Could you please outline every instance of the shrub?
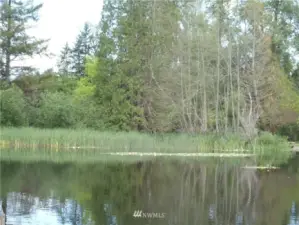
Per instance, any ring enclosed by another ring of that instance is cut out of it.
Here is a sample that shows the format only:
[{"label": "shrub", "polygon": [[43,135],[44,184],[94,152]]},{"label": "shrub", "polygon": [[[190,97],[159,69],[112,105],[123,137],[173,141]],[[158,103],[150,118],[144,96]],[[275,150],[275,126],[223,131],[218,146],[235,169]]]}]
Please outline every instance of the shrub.
[{"label": "shrub", "polygon": [[79,120],[78,107],[74,104],[72,96],[61,92],[43,92],[41,96],[39,108],[37,125],[40,127],[49,128],[59,128],[57,127],[66,128],[75,127]]},{"label": "shrub", "polygon": [[77,127],[91,128],[94,129],[101,130],[105,128],[104,123],[104,122],[100,108],[92,98],[86,98],[80,100],[76,99],[76,104],[78,108],[79,114],[80,119],[78,125],[77,123]]},{"label": "shrub", "polygon": [[284,125],[278,129],[277,134],[284,136],[287,136],[290,141],[299,141],[299,123],[290,123],[292,124],[288,124]]},{"label": "shrub", "polygon": [[291,148],[288,142],[286,137],[283,137],[278,135],[274,135],[268,132],[262,132],[255,140],[254,147],[257,154],[270,164],[279,164],[282,162],[286,161],[291,155]]},{"label": "shrub", "polygon": [[14,85],[12,87],[5,90],[1,90],[0,93],[0,117],[1,125],[8,126],[24,126],[28,124],[28,121],[27,116],[25,110],[25,105],[26,105],[23,92],[19,88]]}]

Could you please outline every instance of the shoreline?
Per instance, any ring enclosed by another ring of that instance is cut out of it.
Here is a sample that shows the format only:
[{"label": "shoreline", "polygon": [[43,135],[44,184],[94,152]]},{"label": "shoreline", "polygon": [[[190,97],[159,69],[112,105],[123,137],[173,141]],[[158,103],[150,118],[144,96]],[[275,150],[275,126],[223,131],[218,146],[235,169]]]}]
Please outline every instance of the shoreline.
[{"label": "shoreline", "polygon": [[153,134],[133,132],[115,132],[87,130],[57,129],[17,128],[1,128],[0,145],[0,152],[18,157],[27,157],[23,154],[38,155],[43,155],[43,157],[50,157],[56,155],[64,154],[71,158],[77,155],[81,155],[81,157],[95,157],[100,158],[112,155],[123,157],[126,156],[154,156],[185,157],[189,158],[196,157],[218,157],[222,158],[253,157],[262,158],[268,160],[270,164],[287,160],[294,153],[293,148],[296,143],[288,142],[286,138],[266,132],[262,133],[249,142],[239,134],[200,134],[196,135],[180,134]]}]

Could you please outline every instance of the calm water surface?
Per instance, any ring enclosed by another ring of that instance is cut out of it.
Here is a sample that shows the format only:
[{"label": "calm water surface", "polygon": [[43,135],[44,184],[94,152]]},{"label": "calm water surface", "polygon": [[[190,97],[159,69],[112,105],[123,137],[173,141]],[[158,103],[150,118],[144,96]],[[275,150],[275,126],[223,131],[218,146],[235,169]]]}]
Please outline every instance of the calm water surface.
[{"label": "calm water surface", "polygon": [[140,163],[119,163],[75,164],[69,163],[59,164],[43,162],[28,163],[0,161],[1,175],[0,201],[6,216],[6,224],[15,225],[138,225],[150,224],[207,225],[299,225],[299,156],[290,162],[282,169],[272,172],[267,171],[261,172],[242,168],[242,164],[223,161],[219,162],[185,162],[158,160]]}]

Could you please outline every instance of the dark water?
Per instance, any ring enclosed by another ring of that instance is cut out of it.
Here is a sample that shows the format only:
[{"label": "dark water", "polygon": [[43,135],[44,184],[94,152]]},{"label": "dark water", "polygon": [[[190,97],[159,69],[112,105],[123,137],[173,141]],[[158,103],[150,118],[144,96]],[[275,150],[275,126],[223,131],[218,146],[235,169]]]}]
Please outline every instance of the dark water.
[{"label": "dark water", "polygon": [[[85,225],[89,224],[104,225],[144,225],[148,224],[215,225],[299,225],[299,157],[291,161],[285,168],[272,172],[261,172],[241,168],[242,165],[229,162],[198,162],[156,161],[140,163],[122,164],[104,163],[92,164],[58,164],[42,162],[28,163],[1,161],[1,197],[2,207],[6,214],[7,224],[16,225]],[[137,211],[142,211],[139,218]]]}]

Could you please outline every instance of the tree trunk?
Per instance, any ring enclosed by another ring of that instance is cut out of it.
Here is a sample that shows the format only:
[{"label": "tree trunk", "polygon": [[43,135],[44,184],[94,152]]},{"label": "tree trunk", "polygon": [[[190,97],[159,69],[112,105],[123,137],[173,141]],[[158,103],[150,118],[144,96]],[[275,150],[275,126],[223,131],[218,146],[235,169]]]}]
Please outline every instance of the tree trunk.
[{"label": "tree trunk", "polygon": [[[9,35],[7,38],[5,53],[5,61],[4,74],[4,78],[8,81],[9,81],[11,73],[10,69],[11,63],[11,56],[10,52],[11,44],[11,38]],[[7,20],[7,32],[9,33],[11,30],[11,22],[12,24],[11,12],[9,12]],[[10,10],[11,8],[12,0],[9,0],[8,2],[8,6]]]},{"label": "tree trunk", "polygon": [[0,216],[0,225],[5,225],[7,220],[6,216],[7,212],[7,199],[5,196],[2,200],[2,210],[3,214],[4,215]]}]

